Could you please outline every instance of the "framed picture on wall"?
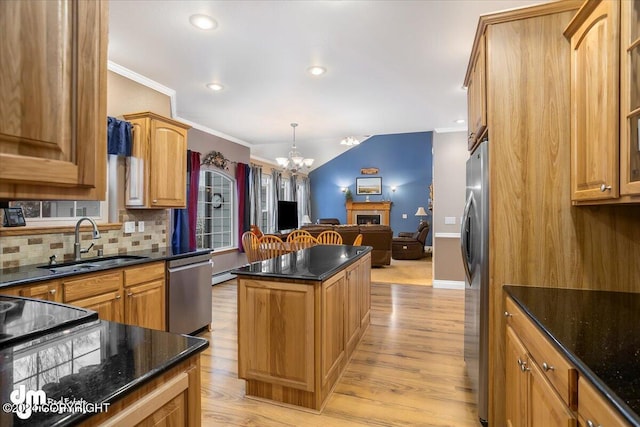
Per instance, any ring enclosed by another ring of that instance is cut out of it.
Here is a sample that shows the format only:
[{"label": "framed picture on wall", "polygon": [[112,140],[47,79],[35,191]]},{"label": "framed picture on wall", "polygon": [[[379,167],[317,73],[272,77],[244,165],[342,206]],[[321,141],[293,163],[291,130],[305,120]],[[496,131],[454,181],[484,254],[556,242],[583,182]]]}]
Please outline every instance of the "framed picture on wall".
[{"label": "framed picture on wall", "polygon": [[356,194],[361,195],[382,195],[382,177],[368,177],[366,178],[356,178]]}]

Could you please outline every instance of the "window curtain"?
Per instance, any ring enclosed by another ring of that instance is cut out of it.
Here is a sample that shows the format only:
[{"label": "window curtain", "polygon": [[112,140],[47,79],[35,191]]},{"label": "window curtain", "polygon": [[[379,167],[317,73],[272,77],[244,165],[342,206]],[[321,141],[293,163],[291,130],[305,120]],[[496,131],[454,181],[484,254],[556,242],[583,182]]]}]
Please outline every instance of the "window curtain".
[{"label": "window curtain", "polygon": [[242,163],[238,163],[236,169],[236,178],[238,202],[238,246],[241,252],[244,251],[242,244],[242,234],[245,232],[250,230],[250,207],[251,203],[250,196],[250,170],[249,165]]},{"label": "window curtain", "polygon": [[273,189],[271,196],[271,205],[273,213],[270,217],[270,232],[277,232],[278,216],[278,202],[280,198],[282,175],[280,171],[274,169],[271,173]]},{"label": "window curtain", "polygon": [[299,208],[300,222],[303,216],[308,215],[311,219],[310,205],[311,207],[310,198],[310,181],[308,177],[299,177],[298,184],[300,187],[296,199],[298,202]]},{"label": "window curtain", "polygon": [[172,247],[173,251],[178,253],[197,249],[196,233],[198,193],[199,189],[200,165],[201,153],[189,150],[187,152],[187,168],[186,209],[173,209],[173,224]]},{"label": "window curtain", "polygon": [[258,165],[250,165],[250,183],[249,187],[250,207],[250,224],[260,225],[261,221],[261,216],[262,200],[261,193],[262,167]]}]

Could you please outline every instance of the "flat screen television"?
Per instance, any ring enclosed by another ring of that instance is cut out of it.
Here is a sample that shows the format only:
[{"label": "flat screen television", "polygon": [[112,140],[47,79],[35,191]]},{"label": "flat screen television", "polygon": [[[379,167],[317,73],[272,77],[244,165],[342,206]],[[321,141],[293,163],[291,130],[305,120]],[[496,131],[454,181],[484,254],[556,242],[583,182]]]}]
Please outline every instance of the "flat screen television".
[{"label": "flat screen television", "polygon": [[278,201],[278,218],[277,225],[279,231],[284,230],[298,229],[298,215],[297,202],[293,201]]}]

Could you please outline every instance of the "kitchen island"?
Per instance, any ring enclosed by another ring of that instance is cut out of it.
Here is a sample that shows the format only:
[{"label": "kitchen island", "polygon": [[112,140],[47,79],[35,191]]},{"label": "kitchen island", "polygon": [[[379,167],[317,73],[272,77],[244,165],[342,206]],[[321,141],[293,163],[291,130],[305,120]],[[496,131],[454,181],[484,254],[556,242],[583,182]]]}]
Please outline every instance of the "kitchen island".
[{"label": "kitchen island", "polygon": [[255,263],[233,271],[238,280],[238,377],[246,380],[246,396],[304,408],[320,412],[348,363],[353,352],[369,324],[370,316],[370,285],[371,247],[339,245],[320,245]]},{"label": "kitchen island", "polygon": [[[200,426],[200,369],[199,354],[209,346],[204,339],[95,319],[97,313],[55,303],[12,297],[0,297],[0,325],[6,333],[0,344],[0,399],[3,405],[0,415],[0,425],[9,427],[22,425],[37,426],[96,425],[105,422],[115,425],[136,425],[142,422],[166,422],[172,425]],[[47,402],[56,402],[59,406],[49,406],[46,411],[14,406],[20,398],[20,389],[32,393],[44,393]],[[73,403],[71,407],[63,406],[61,402]]]}]

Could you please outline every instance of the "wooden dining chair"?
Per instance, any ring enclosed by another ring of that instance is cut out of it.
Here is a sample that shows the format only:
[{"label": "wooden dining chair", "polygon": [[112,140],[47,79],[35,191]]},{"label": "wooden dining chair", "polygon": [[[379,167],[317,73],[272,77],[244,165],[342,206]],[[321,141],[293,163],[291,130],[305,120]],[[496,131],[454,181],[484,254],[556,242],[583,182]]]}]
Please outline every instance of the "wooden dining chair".
[{"label": "wooden dining chair", "polygon": [[287,237],[286,241],[289,242],[293,241],[297,236],[302,236],[306,235],[311,236],[311,235],[307,230],[297,229],[289,233]]},{"label": "wooden dining chair", "polygon": [[272,258],[287,253],[284,243],[278,236],[266,234],[261,237],[259,241],[259,249],[261,260]]},{"label": "wooden dining chair", "polygon": [[338,232],[331,230],[327,230],[320,233],[317,238],[319,244],[328,244],[341,245],[343,242],[342,236]]},{"label": "wooden dining chair", "polygon": [[290,241],[288,241],[292,251],[296,251],[300,250],[305,249],[318,244],[318,240],[309,233],[306,234],[300,234],[296,237]]},{"label": "wooden dining chair", "polygon": [[360,232],[360,234],[358,234],[354,240],[353,245],[354,246],[360,246],[362,243],[363,236]]},{"label": "wooden dining chair", "polygon": [[242,234],[242,245],[247,256],[248,262],[252,263],[253,262],[260,261],[261,259],[259,251],[259,239],[252,231],[248,231]]}]

